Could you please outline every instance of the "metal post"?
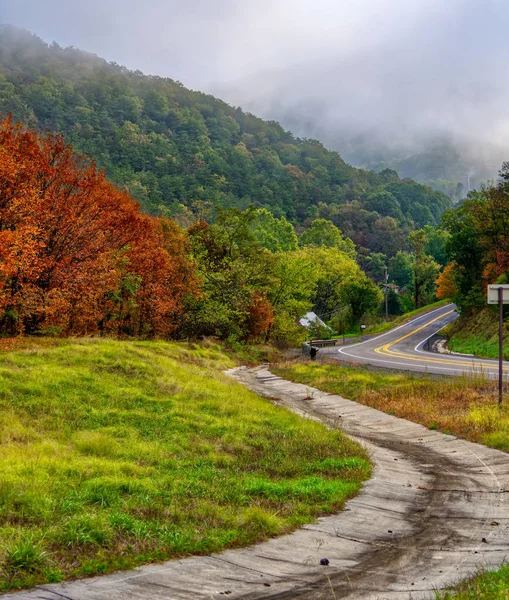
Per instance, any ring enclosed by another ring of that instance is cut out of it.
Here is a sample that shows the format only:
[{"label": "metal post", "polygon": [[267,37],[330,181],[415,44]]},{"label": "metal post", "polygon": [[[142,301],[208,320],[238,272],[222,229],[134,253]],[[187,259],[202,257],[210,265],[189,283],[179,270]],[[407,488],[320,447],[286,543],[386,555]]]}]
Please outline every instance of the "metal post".
[{"label": "metal post", "polygon": [[498,403],[500,407],[502,405],[503,383],[503,288],[499,286],[498,290],[499,312],[499,392]]}]

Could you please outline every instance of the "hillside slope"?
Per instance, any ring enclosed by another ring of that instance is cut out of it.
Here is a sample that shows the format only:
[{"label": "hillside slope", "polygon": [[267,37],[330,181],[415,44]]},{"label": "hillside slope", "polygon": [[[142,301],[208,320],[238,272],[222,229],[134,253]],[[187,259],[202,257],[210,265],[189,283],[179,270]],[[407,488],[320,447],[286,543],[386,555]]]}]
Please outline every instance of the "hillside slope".
[{"label": "hillside slope", "polygon": [[[192,554],[203,554],[250,543],[288,532],[320,515],[337,511],[371,473],[365,450],[339,432],[302,418],[255,395],[220,372],[233,364],[218,346],[80,339],[69,341],[43,338],[38,340],[4,340],[0,354],[0,466],[2,474],[0,501],[0,591],[71,577],[82,577]],[[6,341],[18,348],[5,352]]]},{"label": "hillside slope", "polygon": [[132,71],[71,47],[63,49],[55,43],[49,46],[31,33],[8,26],[0,26],[0,115],[11,114],[31,127],[62,132],[75,149],[92,156],[113,182],[125,187],[148,212],[176,215],[183,221],[197,215],[209,217],[213,206],[246,208],[250,204],[266,207],[278,216],[284,215],[295,223],[305,223],[307,218],[328,217],[359,245],[378,250],[377,231],[383,231],[390,237],[397,230],[402,232],[400,247],[409,229],[435,223],[451,202],[446,196],[409,180],[401,180],[390,169],[378,174],[351,167],[335,152],[327,151],[319,141],[297,139],[277,123],[264,121],[208,95],[186,89],[179,82]]},{"label": "hillside slope", "polygon": [[[445,331],[448,338],[448,346],[451,351],[469,354],[473,354],[474,356],[494,359],[498,358],[499,352],[499,325],[498,312],[494,310],[490,307],[467,315],[461,318]],[[506,321],[504,324],[504,333],[503,346],[504,360],[509,360],[509,325]]]}]

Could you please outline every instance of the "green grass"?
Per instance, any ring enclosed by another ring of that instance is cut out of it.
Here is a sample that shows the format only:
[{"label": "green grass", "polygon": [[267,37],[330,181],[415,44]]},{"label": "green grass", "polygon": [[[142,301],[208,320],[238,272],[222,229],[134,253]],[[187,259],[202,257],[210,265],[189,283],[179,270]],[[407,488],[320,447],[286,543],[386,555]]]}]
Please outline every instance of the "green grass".
[{"label": "green grass", "polygon": [[385,388],[392,388],[396,387],[401,390],[408,389],[422,385],[423,389],[427,384],[429,380],[418,375],[380,369],[373,369],[365,367],[340,365],[323,361],[315,362],[298,360],[279,364],[272,366],[271,370],[284,378],[311,386],[332,393],[338,394],[350,399],[360,401],[366,392],[375,392]]},{"label": "green grass", "polygon": [[[498,359],[498,332],[499,322],[498,311],[493,310],[491,306],[468,316],[463,316],[454,323],[445,328],[443,334],[448,338],[448,346],[452,351],[487,358]],[[504,323],[503,355],[505,360],[509,360],[509,335],[508,324]]]},{"label": "green grass", "polygon": [[[448,347],[451,351],[466,354],[471,354],[477,357],[494,359],[498,359],[499,355],[499,348],[498,335],[494,338],[487,340],[478,335],[471,334],[460,336],[452,336],[448,341]],[[509,360],[509,347],[506,340],[504,340],[503,355],[504,360]]]},{"label": "green grass", "polygon": [[439,592],[435,593],[435,600],[507,600],[509,597],[509,566],[506,565],[497,571],[492,572],[484,571],[479,573],[476,577],[460,583],[451,590]]},{"label": "green grass", "polygon": [[360,338],[361,336],[361,334],[357,332],[358,333],[349,333],[333,335],[332,334],[331,339],[341,339],[346,338],[344,339],[356,338]]},{"label": "green grass", "polygon": [[364,333],[367,334],[378,334],[383,333],[411,319],[412,319],[436,309],[447,305],[452,302],[449,300],[441,300],[436,302],[404,314],[395,318],[394,320],[377,324],[367,327]]},{"label": "green grass", "polygon": [[299,417],[260,398],[220,372],[234,362],[216,346],[103,340],[43,340],[24,349],[0,352],[0,591],[132,567],[147,562],[240,546],[288,532],[322,514],[338,511],[370,474],[370,466],[364,450],[338,432]]}]

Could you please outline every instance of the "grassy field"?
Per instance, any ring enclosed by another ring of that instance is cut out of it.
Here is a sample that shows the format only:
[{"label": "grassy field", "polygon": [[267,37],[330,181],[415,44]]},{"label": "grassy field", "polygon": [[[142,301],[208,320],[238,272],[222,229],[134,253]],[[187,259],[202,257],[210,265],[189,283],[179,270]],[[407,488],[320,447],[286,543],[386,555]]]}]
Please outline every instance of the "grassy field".
[{"label": "grassy field", "polygon": [[234,364],[217,346],[192,346],[160,342],[76,341],[43,340],[19,349],[2,349],[0,357],[0,591],[130,567],[143,563],[239,546],[287,532],[322,514],[339,510],[369,476],[370,468],[365,451],[338,432],[299,417],[258,397],[220,372]]},{"label": "grassy field", "polygon": [[300,360],[280,364],[273,367],[273,371],[284,378],[340,395],[389,413],[424,425],[429,428],[446,432],[505,451],[509,451],[509,396],[500,410],[497,404],[497,383],[479,376],[476,380],[465,378],[435,378],[424,375],[379,370],[357,366],[344,366],[323,361],[317,362],[307,362]]},{"label": "grassy field", "polygon": [[[494,359],[498,359],[499,347],[498,338],[496,339],[485,340],[478,336],[474,335],[467,335],[465,336],[454,336],[449,339],[447,344],[448,348],[454,352],[465,354],[470,354],[479,357]],[[509,345],[505,341],[503,350],[504,360],[509,360]]]}]

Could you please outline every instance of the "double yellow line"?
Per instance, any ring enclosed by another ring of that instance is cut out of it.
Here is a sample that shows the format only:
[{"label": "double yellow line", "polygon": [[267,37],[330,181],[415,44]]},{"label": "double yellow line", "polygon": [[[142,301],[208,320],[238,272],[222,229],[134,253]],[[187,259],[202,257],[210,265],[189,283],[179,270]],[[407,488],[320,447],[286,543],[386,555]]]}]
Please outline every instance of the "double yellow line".
[{"label": "double yellow line", "polygon": [[[460,367],[466,367],[470,369],[475,368],[475,362],[473,361],[467,362],[458,358],[457,360],[449,360],[440,358],[428,357],[416,357],[406,353],[391,350],[391,347],[408,338],[415,335],[433,323],[454,312],[454,309],[453,309],[427,322],[423,325],[403,336],[395,340],[376,348],[375,351],[379,354],[402,359],[421,362],[437,363],[445,365],[452,365]],[[495,369],[499,368],[496,364],[482,363],[478,365],[483,368],[491,369],[491,368]],[[504,369],[508,370],[509,366]]]}]

